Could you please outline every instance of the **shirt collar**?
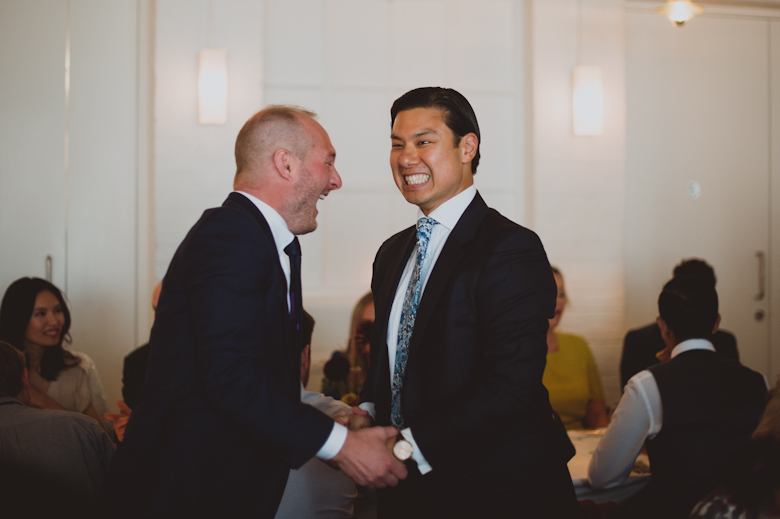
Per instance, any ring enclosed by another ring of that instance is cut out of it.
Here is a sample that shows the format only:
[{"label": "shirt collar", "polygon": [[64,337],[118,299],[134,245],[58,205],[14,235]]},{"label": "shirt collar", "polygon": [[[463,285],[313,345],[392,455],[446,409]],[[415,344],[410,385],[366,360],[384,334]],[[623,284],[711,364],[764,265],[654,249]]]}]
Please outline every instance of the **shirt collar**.
[{"label": "shirt collar", "polygon": [[684,352],[692,350],[700,350],[715,351],[714,347],[711,342],[705,339],[697,338],[699,339],[691,339],[681,342],[674,347],[671,354],[671,359]]},{"label": "shirt collar", "polygon": [[21,402],[21,401],[13,397],[0,397],[0,405],[11,404],[25,405]]},{"label": "shirt collar", "polygon": [[[431,218],[451,231],[455,226],[467,208],[471,204],[477,193],[476,187],[473,184],[453,197],[444,202],[427,216]],[[418,210],[418,219],[422,218],[425,216],[422,210]]]},{"label": "shirt collar", "polygon": [[295,236],[289,229],[285,221],[279,213],[269,205],[252,195],[242,191],[236,191],[249,199],[256,206],[263,216],[268,224],[272,233],[273,238],[280,255],[281,256],[285,249],[293,240]]}]

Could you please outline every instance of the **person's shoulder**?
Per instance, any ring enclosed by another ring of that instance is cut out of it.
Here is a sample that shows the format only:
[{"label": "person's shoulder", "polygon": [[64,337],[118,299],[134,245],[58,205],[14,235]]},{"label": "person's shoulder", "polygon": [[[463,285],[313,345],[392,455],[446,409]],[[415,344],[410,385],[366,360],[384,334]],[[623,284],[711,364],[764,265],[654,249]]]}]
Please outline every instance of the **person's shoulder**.
[{"label": "person's shoulder", "polygon": [[71,366],[64,368],[67,369],[80,369],[86,372],[92,369],[95,369],[95,365],[93,360],[85,353],[69,349],[64,350],[69,352],[76,358],[78,362]]},{"label": "person's shoulder", "polygon": [[141,361],[145,362],[148,357],[151,350],[150,343],[147,343],[137,348],[128,354],[125,358],[125,362],[129,362],[132,363]]},{"label": "person's shoulder", "polygon": [[40,409],[24,406],[23,415],[24,423],[28,424],[36,424],[45,427],[51,427],[55,429],[60,429],[67,426],[83,428],[89,428],[96,427],[100,430],[100,426],[96,420],[84,414],[70,411],[49,409]]},{"label": "person's shoulder", "polygon": [[389,250],[394,250],[398,247],[402,247],[410,238],[416,234],[416,227],[412,225],[396,233],[382,243],[378,251],[377,255]]}]

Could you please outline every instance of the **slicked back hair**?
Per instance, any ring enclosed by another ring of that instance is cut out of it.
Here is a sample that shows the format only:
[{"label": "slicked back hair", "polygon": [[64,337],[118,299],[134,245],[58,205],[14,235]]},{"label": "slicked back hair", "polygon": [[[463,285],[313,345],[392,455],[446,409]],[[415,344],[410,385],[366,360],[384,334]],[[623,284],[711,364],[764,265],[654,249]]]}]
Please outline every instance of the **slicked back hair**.
[{"label": "slicked back hair", "polygon": [[316,113],[298,106],[288,105],[270,105],[255,114],[244,124],[237,137],[235,147],[235,156],[238,175],[244,172],[257,169],[267,161],[277,149],[284,148],[290,150],[300,161],[305,161],[307,155],[314,143],[312,138],[308,135],[301,122],[301,117],[317,118]]},{"label": "slicked back hair", "polygon": [[26,362],[25,355],[7,342],[0,341],[0,397],[16,397],[22,392],[23,386],[23,372],[26,366]]},{"label": "slicked back hair", "polygon": [[664,286],[658,300],[659,315],[675,335],[678,342],[694,338],[710,338],[718,316],[718,297],[714,286],[708,282],[699,278],[689,277],[675,277]]},{"label": "slicked back hair", "polygon": [[438,87],[423,87],[409,91],[397,99],[391,107],[391,129],[397,116],[400,112],[417,108],[437,108],[444,114],[444,122],[454,135],[454,147],[458,146],[463,136],[469,133],[474,133],[477,137],[478,141],[476,153],[471,163],[472,174],[476,174],[480,158],[479,147],[481,143],[481,135],[475,113],[469,102],[464,96],[454,89]]}]

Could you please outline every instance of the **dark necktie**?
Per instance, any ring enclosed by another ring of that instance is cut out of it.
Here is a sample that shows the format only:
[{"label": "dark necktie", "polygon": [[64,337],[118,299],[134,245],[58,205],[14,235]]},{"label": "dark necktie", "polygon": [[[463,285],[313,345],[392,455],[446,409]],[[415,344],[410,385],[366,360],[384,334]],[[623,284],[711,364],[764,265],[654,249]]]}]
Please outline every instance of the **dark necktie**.
[{"label": "dark necktie", "polygon": [[290,272],[289,311],[290,319],[295,335],[295,343],[296,351],[299,357],[303,345],[301,344],[302,334],[302,307],[301,264],[301,251],[299,241],[296,236],[293,241],[284,249],[290,260]]}]

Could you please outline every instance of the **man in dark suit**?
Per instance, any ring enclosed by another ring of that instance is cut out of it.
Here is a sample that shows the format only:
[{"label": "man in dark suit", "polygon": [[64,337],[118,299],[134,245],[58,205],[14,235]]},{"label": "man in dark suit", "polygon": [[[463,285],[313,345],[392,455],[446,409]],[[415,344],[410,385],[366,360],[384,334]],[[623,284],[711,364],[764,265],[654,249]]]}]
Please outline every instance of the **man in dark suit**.
[{"label": "man in dark suit", "polygon": [[557,438],[548,396],[542,382],[547,350],[545,336],[555,305],[556,285],[539,237],[488,208],[472,184],[479,160],[480,131],[472,107],[462,95],[452,89],[423,88],[410,91],[397,100],[391,109],[392,145],[390,161],[395,183],[407,201],[419,207],[419,223],[388,239],[377,252],[371,286],[376,310],[369,375],[362,393],[363,407],[372,414],[377,424],[403,430],[393,445],[396,457],[408,459],[409,477],[395,488],[378,490],[378,517],[418,518],[535,517],[565,518],[577,516],[575,493]]},{"label": "man in dark suit", "polygon": [[[638,373],[660,362],[657,356],[666,347],[658,323],[655,322],[644,327],[629,331],[625,337],[620,366],[621,378],[621,386],[625,387],[629,379]],[[717,282],[713,268],[703,260],[692,258],[683,261],[673,269],[673,278],[688,277],[699,279],[715,288]],[[735,336],[730,332],[718,329],[708,340],[713,344],[715,351],[727,359],[739,361],[739,356]]]},{"label": "man in dark suit", "polygon": [[296,107],[271,106],[256,114],[244,125],[237,139],[235,190],[220,208],[207,210],[181,243],[166,274],[151,335],[147,377],[129,421],[125,437],[110,468],[108,488],[116,517],[273,517],[283,492],[289,469],[299,467],[315,455],[329,461],[364,486],[395,484],[407,474],[405,468],[388,454],[386,441],[397,433],[392,427],[351,431],[300,400],[301,317],[300,250],[296,236],[316,229],[317,201],[342,184],[334,165],[335,151],[325,130],[313,119],[314,114]]}]

